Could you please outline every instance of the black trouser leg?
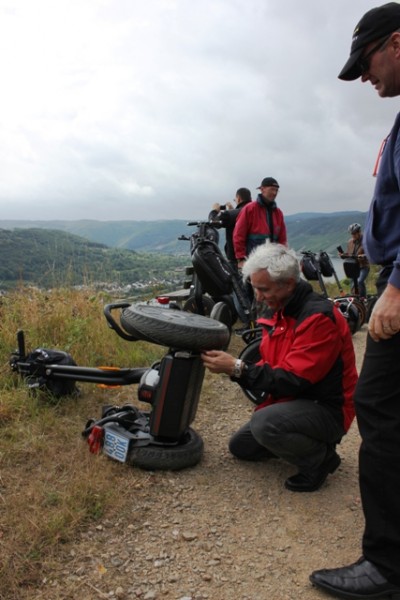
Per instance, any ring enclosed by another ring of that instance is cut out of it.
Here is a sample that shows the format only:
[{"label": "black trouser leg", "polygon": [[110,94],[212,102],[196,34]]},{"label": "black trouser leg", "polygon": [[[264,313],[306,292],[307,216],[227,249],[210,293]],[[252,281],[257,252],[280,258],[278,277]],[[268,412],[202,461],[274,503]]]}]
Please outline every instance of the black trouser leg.
[{"label": "black trouser leg", "polygon": [[400,333],[388,340],[374,341],[368,335],[365,357],[355,397],[357,419],[362,440],[360,452],[360,488],[366,524],[363,539],[363,552],[365,557],[376,565],[391,582],[400,585],[400,500],[399,496],[400,484]]}]

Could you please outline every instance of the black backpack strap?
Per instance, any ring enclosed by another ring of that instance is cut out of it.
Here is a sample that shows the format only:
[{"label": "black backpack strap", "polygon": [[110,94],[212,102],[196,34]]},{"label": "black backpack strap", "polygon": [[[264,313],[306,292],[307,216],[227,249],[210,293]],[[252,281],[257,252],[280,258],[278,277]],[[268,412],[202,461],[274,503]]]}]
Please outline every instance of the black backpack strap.
[{"label": "black backpack strap", "polygon": [[266,217],[269,230],[269,234],[268,236],[270,241],[274,243],[274,231],[273,220],[273,216],[272,212],[274,208],[273,206],[267,206],[266,209]]}]

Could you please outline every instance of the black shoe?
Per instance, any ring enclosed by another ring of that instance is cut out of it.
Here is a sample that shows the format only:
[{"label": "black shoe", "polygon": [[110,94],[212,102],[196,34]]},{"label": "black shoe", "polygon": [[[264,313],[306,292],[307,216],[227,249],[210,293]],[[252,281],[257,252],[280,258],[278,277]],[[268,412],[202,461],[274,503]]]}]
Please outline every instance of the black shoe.
[{"label": "black shoe", "polygon": [[289,491],[304,492],[310,492],[318,490],[326,480],[328,474],[333,473],[339,466],[341,462],[339,455],[335,452],[331,452],[318,469],[308,471],[304,471],[290,477],[285,482],[285,486]]},{"label": "black shoe", "polygon": [[346,567],[331,569],[326,569],[315,571],[310,575],[310,580],[312,584],[319,587],[332,594],[341,598],[356,599],[385,599],[400,600],[400,586],[390,584],[374,565],[362,556],[357,562]]}]

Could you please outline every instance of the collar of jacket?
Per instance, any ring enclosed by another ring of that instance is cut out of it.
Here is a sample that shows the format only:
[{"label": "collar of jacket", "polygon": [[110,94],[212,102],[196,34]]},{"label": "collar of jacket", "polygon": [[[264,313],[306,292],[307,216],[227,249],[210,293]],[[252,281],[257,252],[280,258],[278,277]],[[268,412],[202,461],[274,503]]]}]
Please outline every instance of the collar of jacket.
[{"label": "collar of jacket", "polygon": [[297,317],[304,304],[306,297],[313,293],[313,288],[308,282],[301,279],[297,285],[293,293],[288,300],[287,304],[281,309],[265,317],[258,319],[258,324],[270,327],[275,324],[283,315],[288,316]]},{"label": "collar of jacket", "polygon": [[265,203],[262,195],[260,194],[258,194],[256,202],[264,208],[270,208],[273,210],[277,208],[277,205],[275,201],[269,202],[270,203]]}]

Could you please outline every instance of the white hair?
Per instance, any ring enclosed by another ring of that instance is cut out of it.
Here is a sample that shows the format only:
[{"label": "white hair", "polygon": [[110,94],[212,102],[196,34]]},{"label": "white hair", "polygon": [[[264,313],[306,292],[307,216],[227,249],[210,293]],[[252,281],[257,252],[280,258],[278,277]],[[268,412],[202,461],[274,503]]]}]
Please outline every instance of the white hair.
[{"label": "white hair", "polygon": [[266,270],[273,281],[280,282],[284,282],[293,278],[296,282],[300,282],[300,270],[299,263],[295,251],[283,245],[274,243],[268,241],[253,250],[243,267],[242,272],[244,280],[248,279],[251,275],[259,271]]}]

